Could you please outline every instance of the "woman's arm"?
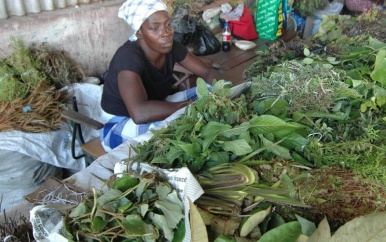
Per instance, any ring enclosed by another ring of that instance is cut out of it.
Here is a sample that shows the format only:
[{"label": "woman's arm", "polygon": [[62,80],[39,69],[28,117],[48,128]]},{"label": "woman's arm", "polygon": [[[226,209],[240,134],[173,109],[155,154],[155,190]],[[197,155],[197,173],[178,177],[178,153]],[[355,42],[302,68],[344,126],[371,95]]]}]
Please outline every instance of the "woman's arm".
[{"label": "woman's arm", "polygon": [[214,79],[219,80],[223,79],[222,75],[218,70],[213,68],[210,63],[206,62],[193,54],[189,52],[188,51],[187,55],[184,60],[179,63],[181,65],[185,68],[192,72],[196,75],[202,78],[207,82],[211,84]]},{"label": "woman's arm", "polygon": [[133,72],[129,71],[121,71],[118,75],[118,85],[120,94],[126,106],[130,116],[136,124],[142,124],[162,120],[166,118],[182,107],[187,106],[190,102],[172,102],[162,101],[148,100],[147,94],[141,79],[139,75]]}]

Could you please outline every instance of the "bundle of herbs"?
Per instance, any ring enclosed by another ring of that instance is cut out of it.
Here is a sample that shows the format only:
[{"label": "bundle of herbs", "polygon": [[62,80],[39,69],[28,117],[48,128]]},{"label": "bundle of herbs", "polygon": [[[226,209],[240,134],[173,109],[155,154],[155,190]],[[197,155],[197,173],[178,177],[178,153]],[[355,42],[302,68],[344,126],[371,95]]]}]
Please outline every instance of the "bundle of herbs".
[{"label": "bundle of herbs", "polygon": [[11,46],[13,53],[9,56],[0,60],[1,64],[0,71],[0,109],[2,113],[0,131],[20,130],[26,132],[44,132],[59,129],[62,122],[60,114],[65,103],[67,103],[68,95],[65,91],[59,91],[60,88],[82,80],[84,76],[82,69],[74,63],[61,52],[49,51],[46,45],[42,44],[39,49],[33,47],[35,46],[26,47],[21,40],[15,38],[11,38]]},{"label": "bundle of herbs", "polygon": [[87,198],[73,209],[69,211],[64,221],[64,231],[65,235],[69,241],[178,241],[182,241],[185,236],[184,211],[184,207],[175,190],[171,187],[169,183],[158,180],[155,173],[146,173],[142,175],[132,173],[128,174],[115,174],[107,181],[108,190],[99,194],[93,189],[93,195]]}]

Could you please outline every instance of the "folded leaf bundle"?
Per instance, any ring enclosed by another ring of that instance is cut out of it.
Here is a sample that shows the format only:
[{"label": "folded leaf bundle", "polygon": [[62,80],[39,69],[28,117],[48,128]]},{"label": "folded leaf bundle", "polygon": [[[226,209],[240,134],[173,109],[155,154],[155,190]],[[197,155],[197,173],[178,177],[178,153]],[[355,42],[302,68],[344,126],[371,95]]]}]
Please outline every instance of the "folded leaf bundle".
[{"label": "folded leaf bundle", "polygon": [[195,204],[199,207],[207,211],[212,214],[222,215],[227,216],[236,216],[240,214],[241,214],[242,209],[241,208],[241,204],[239,204],[239,200],[231,201],[206,195],[205,194],[195,201]]},{"label": "folded leaf bundle", "polygon": [[218,165],[209,169],[204,173],[199,174],[196,178],[204,190],[213,189],[225,188],[229,188],[247,185],[253,184],[258,181],[258,176],[256,171],[245,165],[238,163],[224,163],[219,165]]}]

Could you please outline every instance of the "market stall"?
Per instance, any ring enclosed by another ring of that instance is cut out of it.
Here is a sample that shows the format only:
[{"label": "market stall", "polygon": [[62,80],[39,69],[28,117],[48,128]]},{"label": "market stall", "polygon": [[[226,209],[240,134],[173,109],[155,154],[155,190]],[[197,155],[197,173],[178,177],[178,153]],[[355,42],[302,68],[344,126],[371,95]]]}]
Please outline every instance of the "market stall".
[{"label": "market stall", "polygon": [[[317,33],[310,39],[295,38],[288,42],[276,41],[265,50],[257,51],[253,62],[244,69],[245,81],[252,83],[251,87],[233,99],[228,98],[232,84],[219,79],[210,93],[202,81],[197,80],[197,101],[173,114],[155,129],[129,140],[96,160],[88,167],[63,181],[76,187],[80,193],[90,192],[86,202],[66,210],[64,237],[83,240],[87,238],[156,241],[353,241],[382,240],[384,236],[386,200],[385,179],[385,82],[386,50],[385,13],[376,8],[358,17],[336,14],[323,18]],[[180,187],[174,181],[188,183],[189,178],[197,182],[192,197],[184,186]],[[169,172],[187,168],[189,172],[182,176],[167,176]],[[166,181],[172,187],[154,187],[149,184],[162,184]],[[119,184],[124,178],[131,182]],[[145,169],[147,176],[142,174]]]}]

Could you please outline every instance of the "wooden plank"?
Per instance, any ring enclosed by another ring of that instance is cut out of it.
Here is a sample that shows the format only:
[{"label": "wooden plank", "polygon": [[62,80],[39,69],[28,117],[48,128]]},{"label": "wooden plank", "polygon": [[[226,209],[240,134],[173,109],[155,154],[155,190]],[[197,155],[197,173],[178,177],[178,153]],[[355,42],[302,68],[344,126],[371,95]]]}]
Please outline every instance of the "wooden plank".
[{"label": "wooden plank", "polygon": [[310,16],[307,16],[306,19],[306,21],[303,33],[303,39],[307,39],[312,35],[312,31],[313,27],[314,17]]},{"label": "wooden plank", "polygon": [[83,150],[95,158],[97,158],[107,153],[104,149],[102,145],[99,137],[97,137],[85,143],[81,146],[82,150]]},{"label": "wooden plank", "polygon": [[222,72],[224,79],[232,82],[233,85],[237,85],[242,83],[246,81],[245,78],[245,76],[243,75],[245,68],[251,64],[256,61],[257,57],[255,57],[251,59],[236,66],[230,70],[229,70]]},{"label": "wooden plank", "polygon": [[73,110],[65,110],[61,112],[61,116],[67,119],[80,124],[82,125],[86,125],[96,130],[98,130],[104,127],[104,124],[101,123],[95,120],[84,115]]}]

